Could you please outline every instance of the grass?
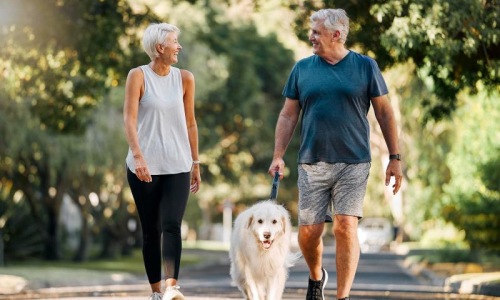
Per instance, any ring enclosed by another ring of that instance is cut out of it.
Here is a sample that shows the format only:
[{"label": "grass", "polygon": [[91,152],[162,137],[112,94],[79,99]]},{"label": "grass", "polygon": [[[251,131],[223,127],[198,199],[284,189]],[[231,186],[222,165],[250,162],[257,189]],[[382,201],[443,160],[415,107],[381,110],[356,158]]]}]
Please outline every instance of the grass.
[{"label": "grass", "polygon": [[76,262],[68,260],[49,261],[36,259],[10,262],[7,265],[8,268],[24,267],[39,268],[75,268],[92,270],[103,271],[118,271],[136,273],[144,272],[144,267],[143,267],[141,251],[139,250],[134,250],[131,256],[126,256],[114,259],[93,259],[83,262]]},{"label": "grass", "polygon": [[[129,256],[123,256],[119,258],[111,259],[93,259],[83,262],[76,262],[68,260],[50,261],[36,259],[21,261],[9,262],[6,267],[11,269],[16,268],[30,267],[31,268],[66,268],[75,269],[73,268],[101,271],[107,271],[124,272],[138,274],[144,273],[144,267],[141,249],[137,249]],[[183,266],[188,266],[196,264],[202,261],[203,257],[196,255],[190,254],[186,251],[182,253],[181,264]],[[211,247],[204,245],[205,250],[224,250]],[[192,245],[187,249],[191,248],[196,247],[196,245]],[[0,269],[0,273],[3,273],[1,267]]]},{"label": "grass", "polygon": [[[122,284],[128,282],[136,282],[138,278],[145,282],[145,272],[143,263],[142,252],[140,249],[135,249],[130,256],[124,256],[114,259],[91,259],[85,262],[74,262],[70,260],[47,261],[36,259],[21,261],[9,261],[6,266],[0,268],[0,275],[12,275],[24,278],[29,282],[29,288],[34,289],[47,287],[62,286],[94,285],[105,284]],[[181,268],[207,262],[210,259],[220,260],[221,255],[227,255],[228,245],[215,242],[197,242],[195,243],[185,243],[181,261]]]},{"label": "grass", "polygon": [[413,257],[416,261],[426,261],[429,263],[445,263],[443,262],[458,263],[462,262],[469,263],[477,263],[500,266],[500,257],[497,253],[477,252],[473,252],[468,250],[458,249],[412,249],[408,255],[409,257]]},{"label": "grass", "polygon": [[490,251],[471,251],[467,249],[444,248],[438,249],[421,248],[415,247],[410,249],[407,255],[406,261],[414,263],[422,264],[437,274],[444,276],[448,276],[465,273],[491,273],[500,272],[500,254]]}]

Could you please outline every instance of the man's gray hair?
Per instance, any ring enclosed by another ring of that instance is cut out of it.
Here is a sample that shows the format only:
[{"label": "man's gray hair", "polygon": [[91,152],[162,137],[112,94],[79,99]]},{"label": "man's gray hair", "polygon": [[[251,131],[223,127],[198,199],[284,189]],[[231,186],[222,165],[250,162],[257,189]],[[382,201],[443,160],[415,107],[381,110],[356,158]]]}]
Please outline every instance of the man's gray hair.
[{"label": "man's gray hair", "polygon": [[332,31],[339,30],[341,35],[340,40],[344,43],[346,42],[349,31],[349,18],[346,12],[342,9],[322,9],[315,12],[311,15],[310,20],[312,22],[316,22],[321,21],[327,30]]},{"label": "man's gray hair", "polygon": [[168,33],[174,32],[178,35],[180,34],[180,30],[176,26],[166,23],[151,23],[146,29],[143,36],[142,44],[145,51],[151,60],[159,56],[159,54],[156,49],[156,44],[163,44],[165,41]]}]

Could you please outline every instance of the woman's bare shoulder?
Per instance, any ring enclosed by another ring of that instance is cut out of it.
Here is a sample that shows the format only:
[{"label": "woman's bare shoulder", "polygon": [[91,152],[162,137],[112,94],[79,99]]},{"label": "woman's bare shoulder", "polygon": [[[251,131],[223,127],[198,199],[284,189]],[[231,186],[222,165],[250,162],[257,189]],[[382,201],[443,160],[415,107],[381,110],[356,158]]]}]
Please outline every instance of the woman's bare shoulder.
[{"label": "woman's bare shoulder", "polygon": [[190,71],[183,69],[181,69],[181,74],[183,81],[194,81],[194,75]]}]

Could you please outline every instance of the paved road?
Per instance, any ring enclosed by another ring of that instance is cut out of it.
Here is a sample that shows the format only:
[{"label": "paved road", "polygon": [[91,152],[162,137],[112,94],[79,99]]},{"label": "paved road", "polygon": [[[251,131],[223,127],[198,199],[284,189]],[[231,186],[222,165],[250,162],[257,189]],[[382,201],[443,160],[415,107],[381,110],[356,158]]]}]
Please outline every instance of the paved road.
[{"label": "paved road", "polygon": [[[362,254],[358,270],[351,295],[352,299],[374,300],[385,299],[397,299],[401,300],[414,299],[495,299],[491,297],[470,295],[457,295],[445,293],[442,287],[428,285],[412,275],[402,266],[403,257],[390,253],[373,253],[371,254]],[[183,270],[181,288],[187,299],[194,300],[216,300],[242,299],[241,295],[237,288],[231,284],[229,273],[229,263],[224,255],[219,258],[219,263]],[[86,287],[72,288],[63,288],[41,291],[23,296],[22,299],[52,299],[51,298],[84,300],[97,299],[122,299],[135,300],[146,299],[149,293],[148,285],[141,281],[134,284],[115,286]],[[286,285],[284,300],[304,299],[306,294],[308,271],[303,258],[298,264],[290,269],[290,275]],[[326,293],[327,299],[335,299],[336,281],[336,274],[334,270],[335,256],[332,245],[325,248],[324,263],[330,275]],[[17,297],[11,299],[21,299]]]}]

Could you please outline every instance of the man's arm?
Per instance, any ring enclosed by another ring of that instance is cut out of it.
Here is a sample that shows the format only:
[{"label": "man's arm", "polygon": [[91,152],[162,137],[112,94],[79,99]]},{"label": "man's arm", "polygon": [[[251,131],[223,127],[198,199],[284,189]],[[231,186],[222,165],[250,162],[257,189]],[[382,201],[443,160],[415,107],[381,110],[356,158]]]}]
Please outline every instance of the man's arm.
[{"label": "man's arm", "polygon": [[275,145],[273,159],[268,171],[273,177],[276,171],[278,171],[280,175],[280,179],[282,179],[285,165],[283,158],[284,155],[293,135],[300,113],[300,108],[299,101],[294,99],[286,98],[285,103],[279,115],[275,132]]},{"label": "man's arm", "polygon": [[[390,154],[400,154],[396,120],[395,119],[394,113],[387,96],[385,95],[377,97],[371,99],[374,109],[375,115],[382,132]],[[397,193],[401,186],[403,176],[402,173],[400,161],[396,159],[391,159],[387,167],[386,172],[385,184],[389,186],[390,179],[393,175],[395,178],[395,183],[393,186],[393,194]]]}]

